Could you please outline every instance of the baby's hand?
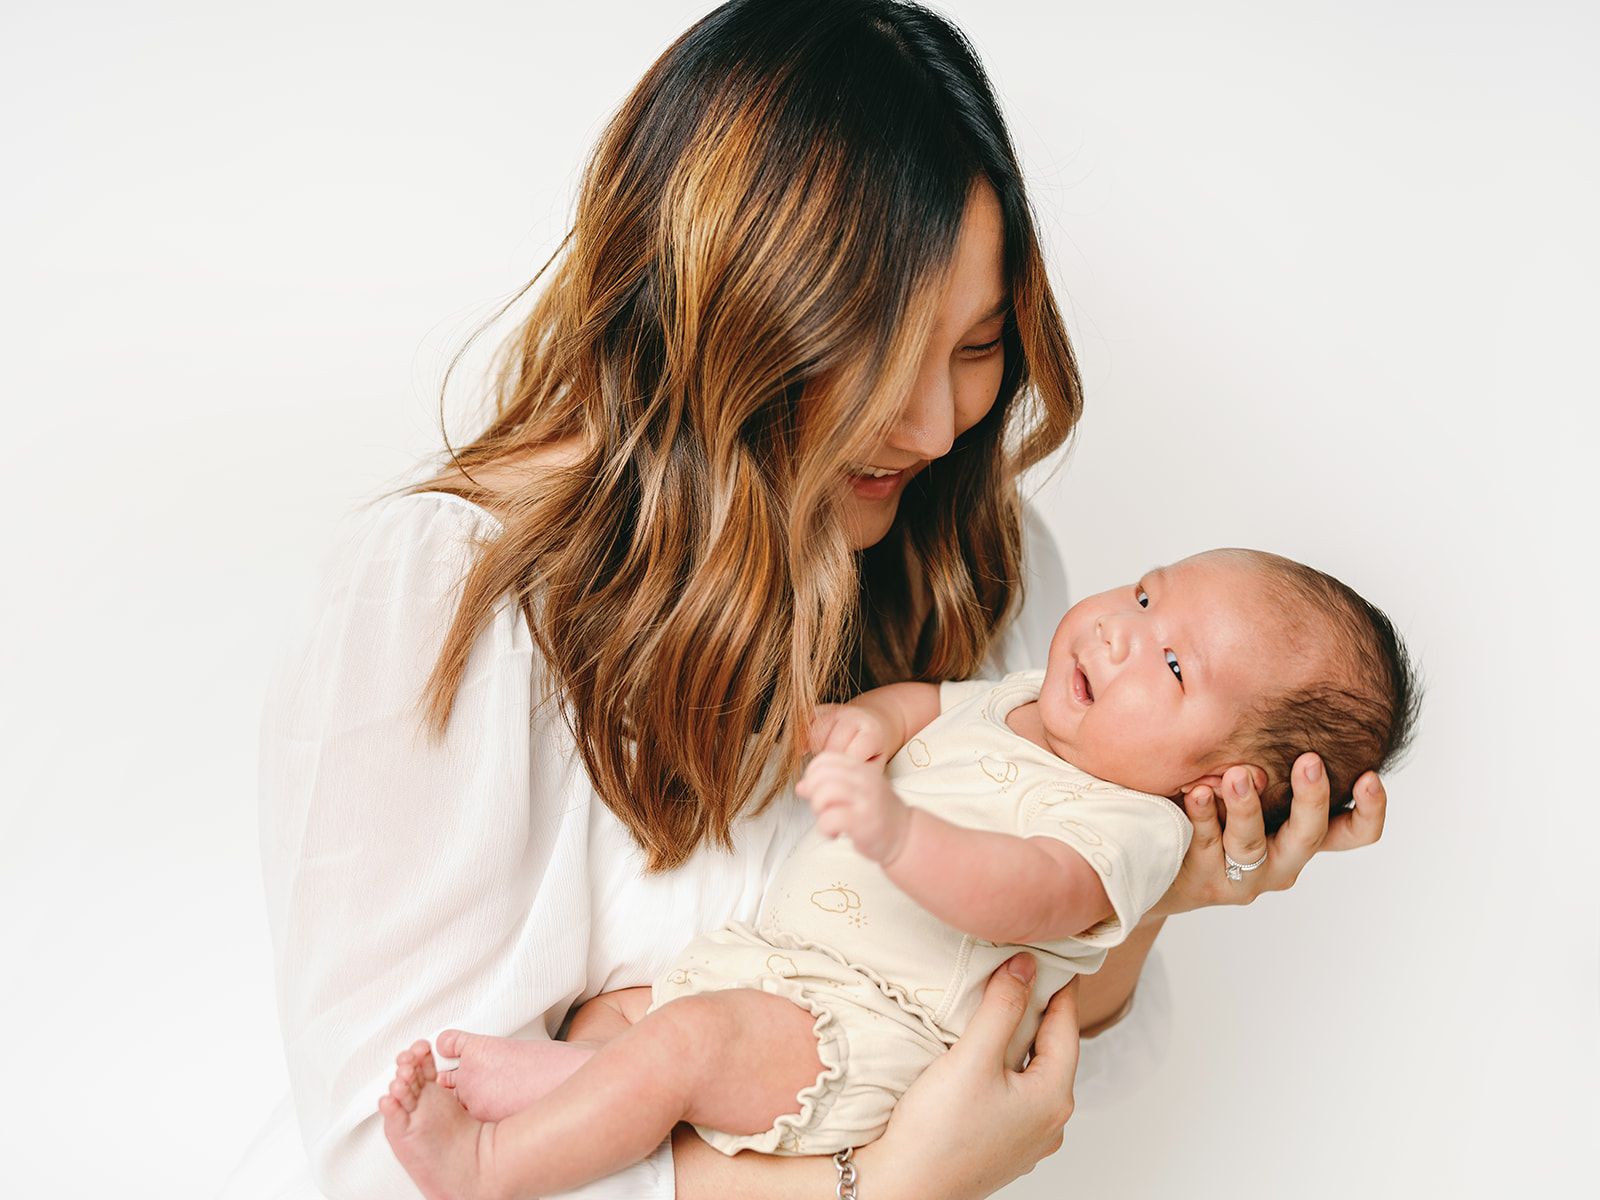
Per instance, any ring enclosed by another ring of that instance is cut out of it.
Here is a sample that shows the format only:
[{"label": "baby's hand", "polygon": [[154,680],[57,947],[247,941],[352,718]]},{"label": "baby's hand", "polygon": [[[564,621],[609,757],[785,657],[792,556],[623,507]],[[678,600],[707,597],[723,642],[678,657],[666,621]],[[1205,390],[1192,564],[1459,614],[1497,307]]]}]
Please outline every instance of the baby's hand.
[{"label": "baby's hand", "polygon": [[862,762],[881,763],[888,749],[887,732],[881,719],[874,713],[860,706],[847,704],[826,704],[818,707],[809,730],[807,750],[814,752],[833,752],[843,754]]},{"label": "baby's hand", "polygon": [[829,837],[848,836],[859,854],[887,867],[904,845],[910,824],[910,810],[894,792],[880,768],[837,752],[824,752],[813,759],[796,788],[796,793],[810,802],[819,831]]}]

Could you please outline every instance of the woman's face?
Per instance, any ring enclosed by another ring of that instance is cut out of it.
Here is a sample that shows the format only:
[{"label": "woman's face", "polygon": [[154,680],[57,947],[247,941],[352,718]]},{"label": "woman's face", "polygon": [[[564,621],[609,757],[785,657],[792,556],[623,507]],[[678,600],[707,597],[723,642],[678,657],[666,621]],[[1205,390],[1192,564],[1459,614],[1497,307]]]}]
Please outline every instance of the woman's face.
[{"label": "woman's face", "polygon": [[1003,221],[998,198],[991,187],[984,182],[974,187],[965,211],[952,272],[935,317],[935,323],[913,385],[886,439],[867,462],[848,465],[844,475],[843,523],[852,548],[862,549],[881,541],[893,523],[902,492],[912,477],[951,449],[955,439],[986,416],[997,398],[1004,367],[1002,333],[1009,302],[1003,271]]}]

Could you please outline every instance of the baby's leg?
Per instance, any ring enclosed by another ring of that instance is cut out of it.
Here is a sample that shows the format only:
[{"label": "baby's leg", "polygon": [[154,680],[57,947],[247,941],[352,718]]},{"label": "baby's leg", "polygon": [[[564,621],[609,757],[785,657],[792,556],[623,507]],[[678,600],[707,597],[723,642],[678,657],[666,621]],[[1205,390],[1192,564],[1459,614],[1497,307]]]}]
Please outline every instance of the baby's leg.
[{"label": "baby's leg", "polygon": [[459,1067],[438,1072],[440,1085],[455,1089],[458,1101],[479,1120],[501,1120],[541,1099],[578,1069],[594,1051],[641,1019],[650,1005],[650,989],[642,986],[603,994],[582,1005],[571,1021],[567,1040],[505,1038],[447,1030],[439,1034],[436,1047],[440,1056],[459,1059]]},{"label": "baby's leg", "polygon": [[610,1041],[636,1024],[648,1013],[652,999],[652,989],[648,987],[634,987],[600,994],[584,1004],[573,1014],[568,1027],[568,1040],[574,1043],[588,1044],[595,1048]]},{"label": "baby's leg", "polygon": [[680,1120],[740,1134],[755,1134],[770,1128],[780,1114],[798,1112],[798,1092],[814,1083],[820,1071],[812,1014],[780,998],[756,991],[735,990],[682,998],[664,1006],[598,1050],[578,1072],[540,1101],[498,1124],[479,1124],[430,1079],[431,1059],[411,1068],[402,1054],[395,1084],[380,1106],[395,1154],[431,1200],[469,1196],[538,1195],[565,1190],[611,1173],[648,1155]]}]

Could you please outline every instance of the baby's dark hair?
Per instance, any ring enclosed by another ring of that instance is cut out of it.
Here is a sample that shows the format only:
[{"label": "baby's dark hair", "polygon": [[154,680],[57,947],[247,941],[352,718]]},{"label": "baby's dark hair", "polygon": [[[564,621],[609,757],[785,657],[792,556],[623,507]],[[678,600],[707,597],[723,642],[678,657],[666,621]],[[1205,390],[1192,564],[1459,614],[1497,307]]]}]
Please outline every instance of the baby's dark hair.
[{"label": "baby's dark hair", "polygon": [[1415,731],[1423,690],[1419,672],[1390,618],[1337,578],[1297,562],[1258,550],[1230,551],[1243,556],[1266,576],[1286,623],[1291,648],[1319,647],[1328,664],[1321,680],[1271,696],[1242,719],[1232,742],[1243,760],[1261,767],[1269,777],[1262,799],[1266,831],[1273,832],[1288,818],[1292,793],[1289,774],[1297,757],[1311,750],[1320,756],[1329,781],[1332,813],[1351,807],[1354,782],[1366,771],[1393,767],[1408,747]]}]

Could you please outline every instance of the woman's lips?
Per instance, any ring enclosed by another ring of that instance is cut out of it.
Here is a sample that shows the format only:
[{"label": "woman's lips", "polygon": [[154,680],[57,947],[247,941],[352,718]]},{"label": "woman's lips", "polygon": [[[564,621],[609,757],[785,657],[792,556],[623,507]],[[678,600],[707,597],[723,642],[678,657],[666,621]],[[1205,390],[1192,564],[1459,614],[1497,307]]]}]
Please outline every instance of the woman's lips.
[{"label": "woman's lips", "polygon": [[869,501],[886,499],[895,494],[909,474],[908,469],[892,470],[886,468],[864,465],[847,468],[846,474],[853,493],[859,499]]}]

